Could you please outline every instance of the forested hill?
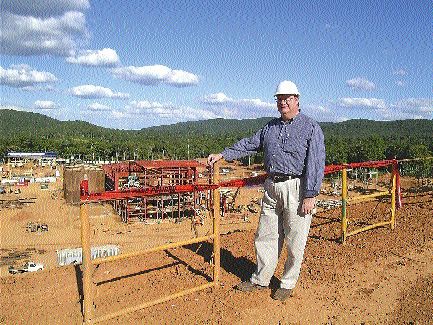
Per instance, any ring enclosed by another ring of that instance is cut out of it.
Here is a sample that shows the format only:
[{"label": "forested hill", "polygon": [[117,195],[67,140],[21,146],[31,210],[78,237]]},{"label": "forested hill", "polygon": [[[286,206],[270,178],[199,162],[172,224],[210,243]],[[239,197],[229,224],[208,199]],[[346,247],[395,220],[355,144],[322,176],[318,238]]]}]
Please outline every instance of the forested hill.
[{"label": "forested hill", "polygon": [[326,136],[346,137],[357,138],[363,138],[375,135],[382,137],[396,138],[413,137],[415,138],[428,136],[429,137],[433,137],[433,120],[408,120],[386,121],[376,121],[361,119],[357,119],[338,123],[332,123],[324,122],[320,124]]},{"label": "forested hill", "polygon": [[[121,130],[99,127],[83,121],[60,121],[41,114],[0,108],[0,155],[4,155],[6,151],[55,151],[64,156],[78,155],[84,158],[89,155],[104,158],[119,157],[129,159],[135,158],[148,159],[166,158],[179,159],[203,157],[212,152],[218,152],[240,138],[251,135],[268,122],[271,118],[265,118],[238,120],[214,119],[210,120],[185,122],[169,125],[152,127],[139,130]],[[325,135],[328,162],[342,162],[383,159],[396,156],[401,158],[433,155],[433,120],[410,120],[390,121],[351,120],[338,123],[320,123]]]},{"label": "forested hill", "polygon": [[265,117],[263,118],[239,120],[231,119],[222,119],[222,118],[198,121],[182,122],[170,125],[158,126],[142,129],[141,132],[148,133],[154,132],[164,134],[189,134],[197,135],[202,134],[220,136],[226,134],[232,134],[241,132],[245,134],[252,134],[266,124],[272,117]]},{"label": "forested hill", "polygon": [[[120,130],[105,128],[81,121],[60,121],[38,113],[0,109],[0,135],[5,138],[9,135],[37,134],[85,135],[85,134],[102,135],[110,133],[127,134],[150,134],[186,136],[202,134],[224,136],[224,134],[252,134],[267,123],[272,117],[239,120],[229,119],[215,119],[200,121],[181,122],[175,124],[151,127],[133,131]],[[428,135],[433,136],[433,120],[409,120],[387,121],[374,121],[373,120],[350,120],[338,123],[322,122],[320,124],[326,136],[348,137],[355,138],[377,135],[383,137],[424,137]]]},{"label": "forested hill", "polygon": [[110,129],[103,128],[84,121],[60,121],[42,114],[29,112],[6,109],[0,109],[0,137],[17,136],[35,134],[45,135],[54,134],[77,135],[90,133],[97,134],[103,133]]},{"label": "forested hill", "polygon": [[[423,137],[427,135],[433,136],[433,120],[410,120],[388,121],[375,121],[363,119],[357,119],[337,123],[327,122],[321,122],[320,124],[326,137],[331,136],[357,138],[368,137],[373,135],[377,135],[381,137]],[[141,132],[154,132],[164,134],[200,134],[221,135],[242,132],[248,134],[252,134],[267,123],[271,118],[266,116],[265,118],[238,120],[215,119],[202,121],[188,122],[184,122],[171,125],[159,126],[142,129]]]}]

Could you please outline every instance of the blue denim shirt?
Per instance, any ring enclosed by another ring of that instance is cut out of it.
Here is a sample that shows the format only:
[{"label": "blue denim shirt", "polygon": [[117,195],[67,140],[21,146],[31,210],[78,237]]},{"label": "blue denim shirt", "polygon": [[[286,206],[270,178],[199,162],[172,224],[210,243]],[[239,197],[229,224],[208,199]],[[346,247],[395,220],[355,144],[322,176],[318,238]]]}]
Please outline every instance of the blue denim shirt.
[{"label": "blue denim shirt", "polygon": [[318,123],[300,112],[292,121],[285,122],[280,118],[273,119],[251,137],[242,139],[230,147],[224,149],[222,153],[225,160],[230,161],[244,157],[260,151],[264,151],[264,162],[265,168],[268,174],[278,173],[294,175],[302,175],[305,181],[303,183],[305,187],[303,193],[305,197],[315,197],[319,193],[324,174],[325,162],[325,154],[324,135]]}]

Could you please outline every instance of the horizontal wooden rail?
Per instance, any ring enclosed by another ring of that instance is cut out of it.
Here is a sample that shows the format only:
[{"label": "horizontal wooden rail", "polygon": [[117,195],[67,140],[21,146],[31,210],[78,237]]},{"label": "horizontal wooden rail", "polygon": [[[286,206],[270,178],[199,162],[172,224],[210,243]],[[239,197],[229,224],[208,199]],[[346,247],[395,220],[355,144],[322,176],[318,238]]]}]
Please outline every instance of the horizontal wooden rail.
[{"label": "horizontal wooden rail", "polygon": [[370,230],[375,228],[384,226],[393,224],[392,223],[392,221],[383,221],[385,222],[381,222],[374,224],[369,225],[362,228],[357,229],[348,233],[346,233],[346,237],[357,234],[364,231]]},{"label": "horizontal wooden rail", "polygon": [[153,252],[174,248],[187,245],[201,242],[215,238],[215,234],[211,234],[211,235],[195,238],[181,242],[171,243],[160,246],[147,249],[139,251],[127,253],[124,254],[111,256],[103,258],[97,258],[92,260],[92,264],[96,265],[108,262],[111,262],[127,258],[129,258],[146,254]]},{"label": "horizontal wooden rail", "polygon": [[358,197],[352,197],[348,199],[348,203],[356,203],[374,198],[390,195],[389,191],[384,191],[380,192],[367,195],[363,195]]},{"label": "horizontal wooden rail", "polygon": [[215,286],[217,282],[213,281],[205,284],[172,294],[152,301],[146,302],[142,304],[135,306],[123,309],[116,312],[99,317],[92,319],[92,322],[95,323],[105,321],[136,311],[161,303],[177,298],[196,292],[202,290]]}]

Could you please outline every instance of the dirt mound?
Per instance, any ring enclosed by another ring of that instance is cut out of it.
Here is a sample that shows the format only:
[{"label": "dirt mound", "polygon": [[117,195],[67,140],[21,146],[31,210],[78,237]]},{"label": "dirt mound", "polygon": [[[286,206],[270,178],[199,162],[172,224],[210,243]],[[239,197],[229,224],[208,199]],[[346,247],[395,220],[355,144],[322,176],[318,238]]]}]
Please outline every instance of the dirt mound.
[{"label": "dirt mound", "polygon": [[[300,279],[291,299],[283,303],[272,300],[269,295],[278,285],[284,267],[281,259],[270,289],[252,293],[239,293],[232,288],[240,281],[247,279],[254,268],[255,261],[253,245],[255,222],[243,225],[244,229],[226,229],[221,237],[221,286],[204,290],[104,322],[110,324],[160,323],[165,324],[293,324],[368,324],[401,323],[428,324],[433,318],[432,306],[433,302],[433,225],[432,210],[433,192],[408,194],[404,199],[404,205],[397,213],[397,226],[393,231],[387,227],[379,228],[350,237],[344,245],[339,243],[340,225],[340,209],[319,213],[313,220]],[[201,243],[100,265],[92,275],[96,285],[95,300],[95,315],[100,316],[162,297],[181,290],[207,283],[211,278],[212,270],[208,263],[212,256],[212,243]],[[1,277],[0,324],[26,324],[32,321],[48,324],[81,324],[81,308],[82,274],[79,266],[49,267],[45,272]],[[118,229],[102,232],[126,244],[135,239],[134,247],[141,248],[155,243],[152,233],[160,238],[166,235],[172,242],[179,238],[169,233],[173,225],[149,225],[147,236],[142,235],[142,225],[120,225]],[[349,227],[357,227],[371,216],[385,220],[389,217],[389,202],[372,201],[349,207]],[[105,216],[91,220],[94,226],[99,225],[99,229],[109,229],[107,223],[114,227],[114,221]],[[71,216],[70,227],[75,230],[78,226],[76,216]],[[93,240],[99,239],[97,230]]]}]

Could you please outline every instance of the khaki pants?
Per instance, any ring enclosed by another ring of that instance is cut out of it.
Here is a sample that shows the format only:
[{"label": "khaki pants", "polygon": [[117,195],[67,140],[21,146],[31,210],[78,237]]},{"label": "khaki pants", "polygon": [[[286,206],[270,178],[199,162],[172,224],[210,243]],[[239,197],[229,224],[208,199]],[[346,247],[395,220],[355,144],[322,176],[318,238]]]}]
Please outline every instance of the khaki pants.
[{"label": "khaki pants", "polygon": [[281,288],[290,289],[294,288],[299,276],[305,248],[307,240],[312,217],[311,214],[306,215],[301,212],[303,198],[300,190],[303,181],[299,178],[277,183],[268,178],[264,184],[264,196],[262,201],[261,214],[255,238],[255,246],[257,262],[257,268],[251,277],[250,282],[264,286],[268,286],[275,271],[284,242],[287,248],[288,256],[286,261],[283,275],[281,279]]}]

